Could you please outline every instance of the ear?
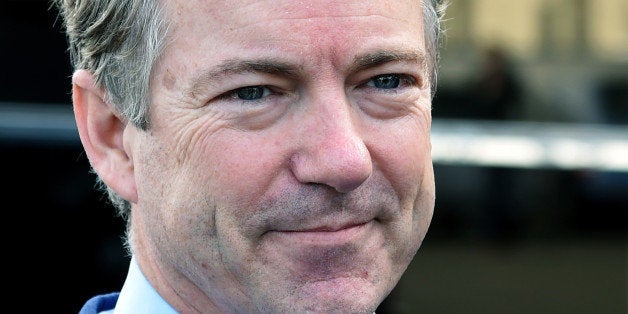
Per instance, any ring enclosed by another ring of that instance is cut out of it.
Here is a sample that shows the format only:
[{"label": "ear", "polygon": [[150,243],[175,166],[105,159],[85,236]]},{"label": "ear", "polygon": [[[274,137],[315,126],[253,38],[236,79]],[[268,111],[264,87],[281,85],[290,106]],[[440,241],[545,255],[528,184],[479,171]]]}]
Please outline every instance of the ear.
[{"label": "ear", "polygon": [[80,139],[92,167],[105,184],[126,200],[133,203],[137,203],[137,194],[132,153],[135,126],[129,123],[118,115],[114,106],[106,102],[104,89],[98,87],[92,74],[86,70],[77,70],[72,77],[73,108]]}]

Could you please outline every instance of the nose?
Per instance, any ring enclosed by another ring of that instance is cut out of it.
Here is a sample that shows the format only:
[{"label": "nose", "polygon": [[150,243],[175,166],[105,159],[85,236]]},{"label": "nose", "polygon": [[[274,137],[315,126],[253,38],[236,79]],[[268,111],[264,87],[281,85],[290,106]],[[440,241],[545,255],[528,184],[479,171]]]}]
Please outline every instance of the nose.
[{"label": "nose", "polygon": [[291,158],[292,172],[299,181],[305,183],[314,183],[327,185],[342,193],[346,193],[359,187],[363,182],[369,178],[372,172],[372,162],[370,154],[358,124],[359,113],[352,112],[350,105],[344,94],[327,101],[322,100],[316,101],[305,109],[303,119],[300,119],[299,146]]}]

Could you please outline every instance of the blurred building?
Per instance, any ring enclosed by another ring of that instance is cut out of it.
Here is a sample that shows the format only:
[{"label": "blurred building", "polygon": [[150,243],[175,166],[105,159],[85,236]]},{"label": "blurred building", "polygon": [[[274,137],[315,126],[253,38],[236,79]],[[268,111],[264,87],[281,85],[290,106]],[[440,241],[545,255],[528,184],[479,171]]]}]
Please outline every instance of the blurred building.
[{"label": "blurred building", "polygon": [[[451,0],[446,21],[447,37],[442,59],[441,90],[447,100],[457,98],[456,91],[464,88],[468,81],[478,69],[482,56],[482,51],[488,47],[499,47],[511,57],[521,76],[523,87],[526,92],[525,109],[521,118],[539,121],[559,121],[593,123],[605,123],[609,120],[607,110],[615,110],[623,116],[613,118],[628,123],[628,111],[626,103],[613,105],[606,104],[609,98],[620,97],[625,100],[628,82],[628,3],[624,0],[537,0],[505,1],[493,0]],[[442,111],[447,116],[456,115],[456,109],[448,107]],[[435,107],[434,115],[439,116],[439,108]]]}]

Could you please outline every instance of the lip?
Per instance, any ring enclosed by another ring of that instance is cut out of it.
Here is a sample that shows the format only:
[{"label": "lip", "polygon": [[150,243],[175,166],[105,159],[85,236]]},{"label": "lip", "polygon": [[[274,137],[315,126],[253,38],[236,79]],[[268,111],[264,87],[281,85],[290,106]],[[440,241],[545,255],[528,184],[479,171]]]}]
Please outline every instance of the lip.
[{"label": "lip", "polygon": [[369,227],[373,224],[373,220],[370,221],[344,224],[338,227],[328,226],[322,226],[313,228],[294,230],[274,230],[269,232],[271,236],[276,237],[298,243],[307,244],[340,244],[350,242],[358,238],[366,232]]}]

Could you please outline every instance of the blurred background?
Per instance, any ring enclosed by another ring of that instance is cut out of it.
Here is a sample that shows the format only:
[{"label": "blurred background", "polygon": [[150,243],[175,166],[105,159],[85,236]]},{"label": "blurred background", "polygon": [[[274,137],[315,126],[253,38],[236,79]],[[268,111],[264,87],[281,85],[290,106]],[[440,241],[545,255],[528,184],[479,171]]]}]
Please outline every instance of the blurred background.
[{"label": "blurred background", "polygon": [[[628,209],[628,4],[625,0],[452,0],[446,18],[447,38],[443,47],[439,85],[433,104],[433,137],[437,198],[434,218],[426,239],[397,288],[377,311],[381,313],[628,313],[627,215]],[[127,270],[128,257],[122,247],[123,223],[101,193],[94,190],[94,178],[77,136],[70,103],[70,66],[60,22],[46,0],[1,0],[0,7],[0,147],[3,171],[5,260],[9,274],[9,295],[34,298],[33,304],[10,299],[7,305],[30,312],[49,311],[75,314],[90,296],[120,289]]]}]

